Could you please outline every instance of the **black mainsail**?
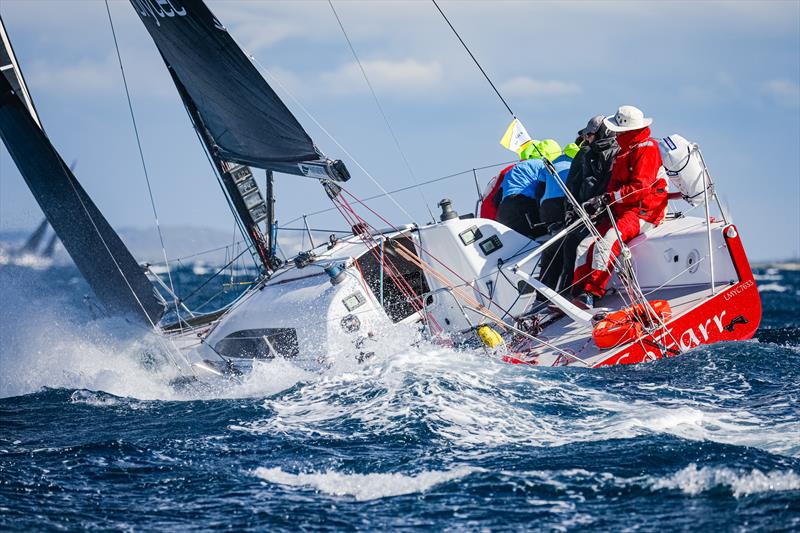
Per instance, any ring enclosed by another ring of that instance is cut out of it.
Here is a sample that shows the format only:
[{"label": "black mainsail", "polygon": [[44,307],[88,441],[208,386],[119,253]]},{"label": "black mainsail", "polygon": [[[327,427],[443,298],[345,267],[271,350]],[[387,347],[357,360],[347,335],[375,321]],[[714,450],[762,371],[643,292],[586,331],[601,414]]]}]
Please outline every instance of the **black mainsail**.
[{"label": "black mainsail", "polygon": [[200,137],[210,154],[235,213],[261,262],[268,271],[276,265],[271,243],[274,228],[270,217],[266,239],[258,224],[269,217],[271,197],[264,202],[249,166],[265,169],[270,177],[273,171],[325,180],[346,181],[351,176],[341,160],[330,160],[321,153],[305,130],[268,84],[225,28],[201,0],[130,0],[162,56],[179,94]]},{"label": "black mainsail", "polygon": [[[164,308],[153,287],[141,268],[84,190],[57,152],[34,118],[29,109],[5,76],[0,76],[0,134],[11,156],[46,217],[78,268],[108,312],[112,314],[125,316],[147,325],[154,325],[163,314]],[[18,78],[20,85],[25,84]]]},{"label": "black mainsail", "polygon": [[350,177],[342,162],[328,160],[317,148],[305,130],[264,79],[225,28],[201,0],[130,0],[156,45],[179,87],[183,97],[191,100],[212,140],[212,154],[221,160],[285,173],[344,181]]}]

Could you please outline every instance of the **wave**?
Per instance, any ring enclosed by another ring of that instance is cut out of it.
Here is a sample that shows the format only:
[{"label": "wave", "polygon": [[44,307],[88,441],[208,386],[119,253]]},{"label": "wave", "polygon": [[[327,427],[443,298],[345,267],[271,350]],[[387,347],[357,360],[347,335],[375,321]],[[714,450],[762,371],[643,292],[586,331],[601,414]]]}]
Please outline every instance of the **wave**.
[{"label": "wave", "polygon": [[753,494],[769,492],[795,491],[800,490],[800,474],[790,470],[775,470],[764,472],[758,469],[744,470],[737,470],[725,467],[703,467],[698,469],[696,464],[692,463],[671,476],[661,479],[652,480],[650,485],[652,490],[675,489],[690,495],[695,496],[703,492],[721,488],[730,491],[734,497],[738,498]]},{"label": "wave", "polygon": [[[753,446],[783,455],[800,456],[800,431],[789,399],[772,390],[758,393],[747,374],[731,371],[712,349],[682,356],[685,361],[661,361],[645,368],[633,367],[608,370],[522,368],[493,361],[477,355],[441,350],[404,351],[367,367],[340,375],[326,375],[263,401],[268,417],[230,426],[234,430],[259,434],[336,435],[345,431],[352,439],[380,435],[414,439],[426,434],[468,454],[508,445],[556,447],[581,442],[591,442],[665,434],[689,440]],[[682,380],[668,381],[674,372],[686,372]],[[742,398],[749,398],[754,405],[750,408]]]},{"label": "wave", "polygon": [[[282,359],[257,363],[240,384],[177,390],[169,384],[177,374],[159,341],[119,320],[95,319],[88,308],[70,296],[85,286],[71,274],[0,268],[4,302],[0,310],[0,397],[19,396],[47,387],[100,392],[143,400],[263,398],[263,416],[228,425],[230,430],[258,434],[285,434],[416,439],[422,435],[469,455],[507,445],[547,447],[655,435],[669,435],[687,440],[751,446],[789,457],[800,457],[800,432],[791,384],[800,381],[800,348],[756,341],[703,347],[676,358],[643,365],[607,369],[543,368],[509,365],[474,352],[459,352],[423,343],[412,349],[400,338],[388,337],[376,343],[375,356],[363,365],[355,364],[350,354],[342,354],[330,368],[314,372]],[[80,393],[71,400],[103,409],[113,400]]]},{"label": "wave", "polygon": [[789,291],[790,287],[785,286],[778,283],[773,282],[773,283],[762,284],[758,284],[758,288],[759,292],[777,292],[781,293]]},{"label": "wave", "polygon": [[460,479],[483,469],[468,467],[459,467],[446,471],[426,471],[411,475],[396,473],[347,474],[330,470],[319,473],[304,473],[294,474],[286,472],[280,468],[272,468],[258,467],[252,473],[267,482],[294,487],[309,487],[328,495],[353,497],[357,501],[365,501],[395,496],[423,493],[438,485]]}]

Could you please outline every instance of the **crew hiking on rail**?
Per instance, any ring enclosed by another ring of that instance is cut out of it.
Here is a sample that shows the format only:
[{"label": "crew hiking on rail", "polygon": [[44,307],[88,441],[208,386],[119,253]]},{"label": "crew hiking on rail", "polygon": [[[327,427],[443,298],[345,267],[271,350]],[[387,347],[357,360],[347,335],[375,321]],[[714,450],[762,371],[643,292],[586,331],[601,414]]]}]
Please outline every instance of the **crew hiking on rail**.
[{"label": "crew hiking on rail", "polygon": [[[596,299],[602,298],[620,248],[619,238],[626,243],[640,234],[658,226],[664,220],[668,198],[666,177],[657,143],[650,135],[651,118],[645,118],[641,110],[632,106],[621,106],[613,116],[595,115],[578,134],[578,139],[563,150],[555,140],[530,141],[520,154],[520,162],[506,167],[490,184],[480,207],[480,217],[492,218],[514,230],[533,239],[552,233],[579,218],[573,205],[565,196],[562,185],[566,186],[575,200],[593,217],[599,239],[586,227],[577,228],[546,250],[541,256],[539,279],[553,289],[572,292],[575,304],[584,308],[593,308]],[[559,180],[548,170],[543,158],[552,162]],[[603,213],[609,205],[617,228]]]}]

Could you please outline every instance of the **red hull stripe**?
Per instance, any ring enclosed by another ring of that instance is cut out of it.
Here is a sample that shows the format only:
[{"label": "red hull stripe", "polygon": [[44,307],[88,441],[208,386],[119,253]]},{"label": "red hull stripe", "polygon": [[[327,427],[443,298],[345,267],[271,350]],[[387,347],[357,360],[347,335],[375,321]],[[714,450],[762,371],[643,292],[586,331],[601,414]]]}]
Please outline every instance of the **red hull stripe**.
[{"label": "red hull stripe", "polygon": [[737,230],[734,225],[728,225],[722,230],[728,249],[739,279],[737,283],[726,288],[696,307],[677,316],[666,324],[666,331],[662,329],[618,350],[595,365],[595,367],[623,364],[633,364],[675,355],[700,345],[724,341],[746,340],[753,337],[761,321],[761,301],[754,278]]}]

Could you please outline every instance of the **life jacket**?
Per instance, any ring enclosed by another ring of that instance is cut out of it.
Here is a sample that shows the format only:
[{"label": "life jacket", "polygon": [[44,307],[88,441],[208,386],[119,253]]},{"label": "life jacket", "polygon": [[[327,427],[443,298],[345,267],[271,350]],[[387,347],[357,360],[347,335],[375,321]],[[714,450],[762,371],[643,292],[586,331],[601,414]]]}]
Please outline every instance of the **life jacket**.
[{"label": "life jacket", "polygon": [[623,345],[638,339],[645,333],[643,324],[647,322],[656,324],[665,323],[672,318],[672,310],[667,300],[655,300],[649,302],[649,306],[639,304],[617,311],[609,313],[596,323],[592,332],[593,339],[598,348],[607,349]]},{"label": "life jacket", "polygon": [[495,220],[497,215],[497,210],[502,199],[502,194],[501,189],[503,180],[506,174],[516,164],[512,164],[505,168],[495,177],[488,184],[479,209],[479,217],[487,219]]}]

